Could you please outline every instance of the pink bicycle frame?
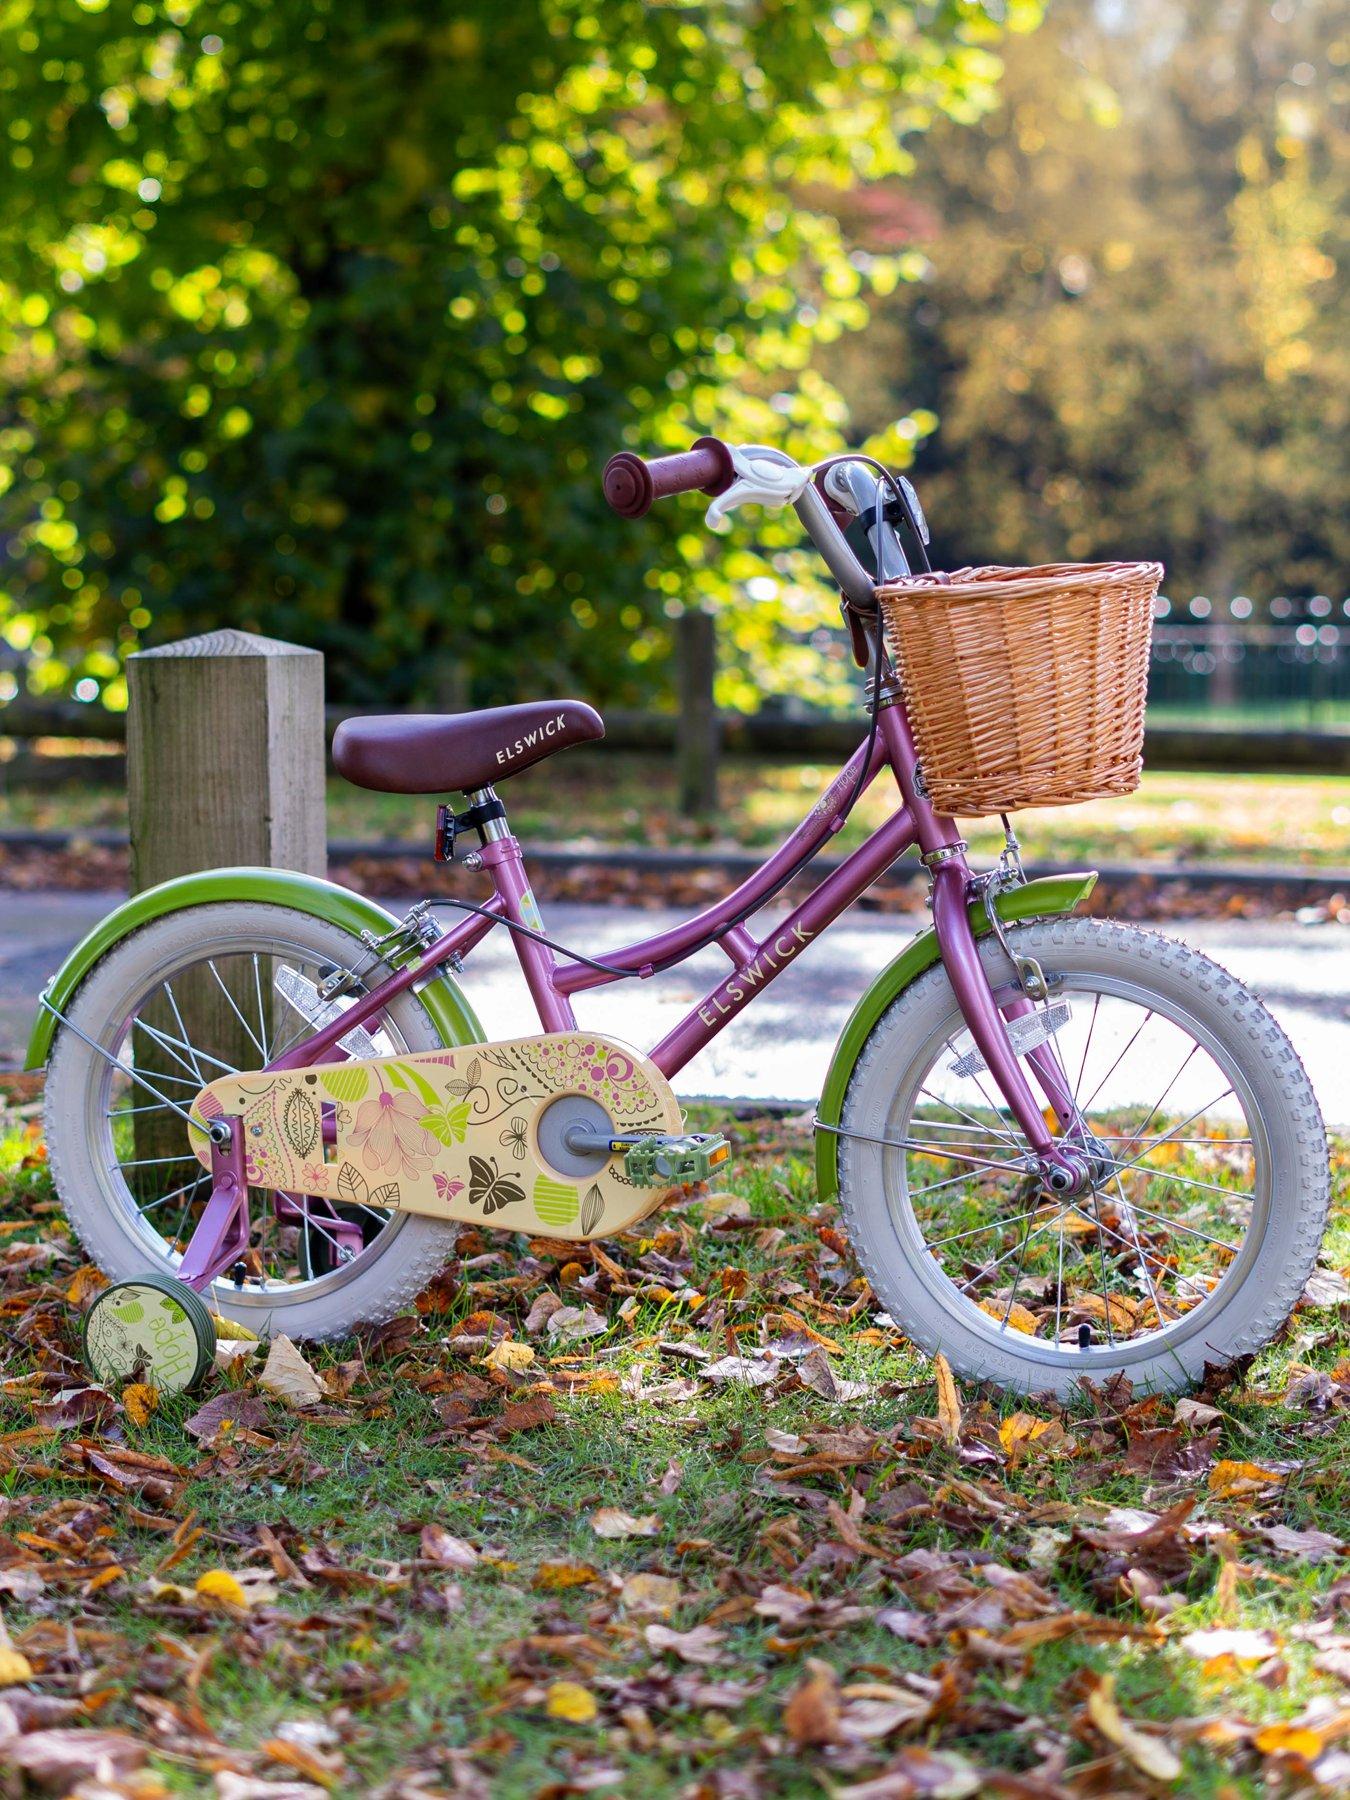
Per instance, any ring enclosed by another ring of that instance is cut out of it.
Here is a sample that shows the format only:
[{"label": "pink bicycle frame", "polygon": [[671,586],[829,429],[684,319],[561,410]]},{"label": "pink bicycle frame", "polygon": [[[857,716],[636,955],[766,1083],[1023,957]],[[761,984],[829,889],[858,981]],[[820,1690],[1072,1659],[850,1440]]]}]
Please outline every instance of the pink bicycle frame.
[{"label": "pink bicycle frame", "polygon": [[[953,820],[935,813],[916,785],[916,754],[907,718],[893,686],[887,685],[863,787],[888,766],[896,777],[902,802],[889,819],[827,876],[765,939],[756,939],[741,920],[773,894],[786,875],[841,827],[869,747],[861,745],[800,826],[759,870],[719,902],[668,931],[605,956],[606,969],[558,959],[551,947],[519,930],[511,935],[544,1032],[576,1029],[572,995],[627,977],[642,979],[678,963],[711,940],[722,947],[733,967],[648,1055],[671,1078],[908,849],[917,845],[932,873],[932,911],[940,952],[971,1036],[1030,1146],[1044,1162],[1072,1171],[1075,1167],[1059,1147],[1007,1037],[1004,1016],[981,966],[969,914],[972,876]],[[301,1067],[343,1055],[338,1040],[378,1012],[396,994],[425,979],[442,963],[467,955],[499,921],[533,929],[529,886],[521,845],[504,827],[476,854],[493,881],[495,895],[482,913],[469,915],[420,956],[363,996],[328,1026],[292,1047],[270,1067]],[[1032,1053],[1032,1062],[1047,1098],[1066,1126],[1068,1105],[1052,1061]],[[1020,992],[1005,1004],[1009,1017],[1026,1008]]]},{"label": "pink bicycle frame", "polygon": [[[465,957],[498,924],[521,927],[510,932],[544,1032],[575,1030],[572,995],[625,978],[645,979],[715,941],[727,955],[732,969],[648,1055],[666,1077],[674,1076],[905,852],[917,845],[932,876],[932,909],[939,950],[965,1022],[993,1080],[1048,1178],[1063,1188],[1079,1185],[1084,1167],[1052,1132],[1008,1038],[1005,1022],[1031,1009],[1020,985],[994,994],[981,963],[969,910],[976,893],[955,822],[935,812],[919,789],[914,743],[894,679],[886,680],[875,731],[835,777],[801,825],[755,873],[720,902],[667,931],[606,956],[604,967],[559,957],[537,934],[538,922],[520,845],[500,819],[487,824],[476,864],[491,874],[494,897],[315,1033],[292,1045],[266,1066],[278,1070],[347,1059],[339,1040],[380,1012],[394,996],[431,977],[442,964]],[[842,827],[854,789],[863,790],[888,766],[897,780],[901,803],[884,823],[761,940],[744,924],[806,859]],[[237,1260],[247,1239],[248,1190],[242,1179],[242,1149],[228,1128],[212,1146],[213,1192],[182,1259],[182,1279],[201,1289]],[[1073,1106],[1053,1056],[1042,1045],[1027,1059],[1063,1131],[1075,1125]],[[286,1217],[302,1218],[293,1196],[277,1195],[277,1206]],[[324,1204],[340,1231],[353,1229]],[[491,798],[491,790],[478,790],[475,801]]]}]

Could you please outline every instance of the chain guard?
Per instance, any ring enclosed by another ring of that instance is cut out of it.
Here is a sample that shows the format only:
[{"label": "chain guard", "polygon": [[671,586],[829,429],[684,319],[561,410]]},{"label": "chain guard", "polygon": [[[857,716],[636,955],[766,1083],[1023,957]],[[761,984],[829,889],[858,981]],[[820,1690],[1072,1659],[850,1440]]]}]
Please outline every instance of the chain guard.
[{"label": "chain guard", "polygon": [[596,1033],[567,1032],[404,1055],[352,1060],[284,1071],[225,1076],[205,1086],[192,1105],[191,1147],[207,1169],[212,1163],[206,1124],[219,1118],[241,1121],[249,1185],[355,1205],[576,1239],[608,1235],[642,1218],[660,1203],[669,1189],[639,1185],[628,1176],[622,1150],[582,1174],[548,1162],[538,1128],[549,1107],[562,1096],[582,1096],[600,1107],[616,1133],[679,1133],[681,1112],[666,1077],[639,1053]]}]

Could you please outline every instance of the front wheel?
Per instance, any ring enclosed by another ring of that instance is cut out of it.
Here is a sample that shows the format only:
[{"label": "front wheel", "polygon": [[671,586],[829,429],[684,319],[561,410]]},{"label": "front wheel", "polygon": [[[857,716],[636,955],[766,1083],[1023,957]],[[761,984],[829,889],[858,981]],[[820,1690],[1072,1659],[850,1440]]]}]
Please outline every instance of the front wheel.
[{"label": "front wheel", "polygon": [[[1330,1201],[1326,1139],[1317,1103],[1296,1051],[1260,1002],[1209,958],[1154,933],[1104,921],[1058,920],[1017,927],[1007,934],[1016,951],[1039,961],[1050,989],[1039,1020],[1018,1027],[1024,1057],[1040,1046],[1076,1103],[1070,1132],[1092,1167],[1091,1187],[1069,1199],[1050,1194],[1032,1172],[1033,1154],[970,1041],[945,970],[938,965],[905,991],[874,1026],[849,1080],[840,1121],[840,1197],[844,1224],[872,1288],[899,1327],[924,1351],[943,1352],[956,1370],[1016,1392],[1071,1394],[1080,1381],[1124,1373],[1141,1390],[1174,1390],[1268,1341],[1285,1321],[1316,1261]],[[996,939],[986,939],[980,956],[1001,1006],[1019,998],[1014,971]]]},{"label": "front wheel", "polygon": [[[303,1008],[333,966],[367,967],[369,952],[337,925],[264,902],[206,904],[166,915],[135,931],[97,964],[79,987],[67,1013],[73,1029],[60,1029],[46,1080],[45,1125],[53,1178],[66,1215],[94,1263],[114,1281],[174,1275],[210,1192],[210,1178],[191,1149],[181,1113],[202,1086],[228,1072],[259,1069],[314,1030]],[[256,1334],[325,1339],[391,1316],[436,1275],[453,1251],[454,1228],[431,1218],[250,1189],[251,1241],[238,1267],[215,1281],[202,1298]],[[405,990],[366,1026],[367,1041],[353,1050],[365,1056],[440,1048],[437,1030],[415,994]],[[364,977],[374,987],[391,972],[377,964]]]}]

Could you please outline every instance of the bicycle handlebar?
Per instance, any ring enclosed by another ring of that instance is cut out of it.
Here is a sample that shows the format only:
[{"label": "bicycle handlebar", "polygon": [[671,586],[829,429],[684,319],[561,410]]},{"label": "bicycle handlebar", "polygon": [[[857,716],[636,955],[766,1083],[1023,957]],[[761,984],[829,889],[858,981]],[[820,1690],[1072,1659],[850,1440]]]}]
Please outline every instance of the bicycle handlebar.
[{"label": "bicycle handlebar", "polygon": [[605,466],[602,481],[604,496],[614,510],[626,518],[639,518],[646,514],[655,500],[679,493],[699,491],[715,496],[725,491],[736,478],[730,448],[720,440],[708,437],[698,439],[689,451],[649,460],[630,452],[617,453]]},{"label": "bicycle handlebar", "polygon": [[[610,458],[603,472],[603,492],[610,505],[624,517],[636,519],[646,514],[655,500],[677,493],[700,491],[713,496],[726,492],[738,478],[731,448],[719,439],[702,437],[687,452],[649,460],[627,451]],[[874,581],[857,559],[844,536],[834,503],[819,481],[810,481],[793,502],[794,509],[844,594],[855,607],[869,611],[874,605]],[[756,454],[793,468],[791,458],[755,445]]]}]

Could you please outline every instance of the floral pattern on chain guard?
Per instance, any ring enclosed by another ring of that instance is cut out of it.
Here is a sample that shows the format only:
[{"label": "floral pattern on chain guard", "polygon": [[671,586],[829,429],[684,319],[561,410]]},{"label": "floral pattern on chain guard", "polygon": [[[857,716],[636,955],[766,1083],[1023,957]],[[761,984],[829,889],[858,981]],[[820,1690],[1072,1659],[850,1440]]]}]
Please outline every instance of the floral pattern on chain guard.
[{"label": "floral pattern on chain guard", "polygon": [[[617,1131],[680,1132],[681,1112],[665,1077],[639,1053],[596,1033],[568,1032],[426,1052],[223,1077],[205,1086],[192,1105],[194,1121],[242,1120],[248,1183],[263,1189],[577,1239],[610,1234],[648,1214],[665,1196],[628,1180],[620,1152],[595,1173],[577,1177],[552,1168],[540,1154],[536,1121],[558,1095],[580,1095],[599,1103]],[[211,1146],[201,1122],[189,1133],[196,1156],[210,1168]]]}]

